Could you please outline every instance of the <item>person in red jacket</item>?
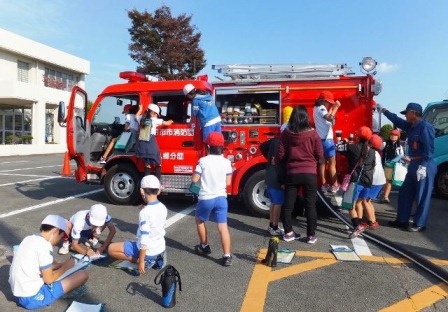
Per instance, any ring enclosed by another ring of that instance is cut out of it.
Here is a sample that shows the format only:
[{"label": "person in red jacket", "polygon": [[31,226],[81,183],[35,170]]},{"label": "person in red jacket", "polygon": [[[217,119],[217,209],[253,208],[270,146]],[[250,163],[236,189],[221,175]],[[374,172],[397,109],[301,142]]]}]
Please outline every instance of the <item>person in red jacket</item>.
[{"label": "person in red jacket", "polygon": [[275,159],[275,163],[279,163],[286,159],[287,166],[286,170],[285,193],[285,201],[283,207],[282,219],[285,234],[282,238],[286,241],[293,241],[301,236],[294,232],[292,225],[292,214],[297,196],[298,189],[302,188],[307,222],[307,243],[314,244],[317,240],[315,232],[317,225],[316,199],[317,185],[317,173],[318,163],[323,161],[323,149],[321,140],[315,129],[310,126],[309,117],[307,110],[304,105],[297,105],[293,110],[289,120],[289,127],[282,132],[277,153]]}]

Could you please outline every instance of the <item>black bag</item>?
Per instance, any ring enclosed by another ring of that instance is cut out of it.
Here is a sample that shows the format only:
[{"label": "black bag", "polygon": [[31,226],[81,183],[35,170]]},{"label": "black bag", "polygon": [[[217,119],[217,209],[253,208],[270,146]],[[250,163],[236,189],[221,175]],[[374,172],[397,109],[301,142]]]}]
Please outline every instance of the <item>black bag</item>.
[{"label": "black bag", "polygon": [[171,265],[167,265],[158,273],[154,280],[154,284],[162,286],[162,306],[169,308],[173,308],[176,304],[176,294],[177,282],[179,285],[179,291],[182,291],[181,286],[181,278],[179,272]]}]

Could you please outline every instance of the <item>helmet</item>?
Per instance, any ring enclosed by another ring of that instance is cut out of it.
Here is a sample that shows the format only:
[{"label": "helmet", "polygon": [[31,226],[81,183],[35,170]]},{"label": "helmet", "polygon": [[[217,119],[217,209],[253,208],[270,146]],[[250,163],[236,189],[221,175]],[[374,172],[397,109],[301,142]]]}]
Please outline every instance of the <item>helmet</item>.
[{"label": "helmet", "polygon": [[372,131],[369,127],[365,126],[363,126],[358,129],[358,137],[361,139],[366,140],[370,140],[370,139],[372,136]]},{"label": "helmet", "polygon": [[378,135],[377,134],[373,134],[369,141],[373,149],[377,150],[381,150],[383,147],[383,142],[382,138]]},{"label": "helmet", "polygon": [[335,104],[334,96],[332,92],[325,90],[326,91],[322,91],[319,97],[319,98],[324,100],[330,103],[331,104]]},{"label": "helmet", "polygon": [[125,105],[123,109],[123,113],[126,111],[128,111],[132,109],[132,104],[129,104]]},{"label": "helmet", "polygon": [[400,131],[397,129],[393,129],[392,131],[391,129],[390,135],[395,135],[399,137],[400,137]]},{"label": "helmet", "polygon": [[211,146],[223,146],[224,144],[224,138],[221,132],[211,132],[208,136],[205,141],[205,143]]},{"label": "helmet", "polygon": [[187,84],[183,87],[183,91],[184,95],[186,95],[190,93],[191,91],[195,89],[195,87],[191,84]]},{"label": "helmet", "polygon": [[283,108],[282,113],[283,119],[283,123],[288,123],[292,112],[293,110],[294,109],[290,106],[287,106]]},{"label": "helmet", "polygon": [[158,105],[151,103],[150,105],[149,103],[148,110],[149,110],[154,112],[158,114],[159,116],[160,114],[160,107]]}]

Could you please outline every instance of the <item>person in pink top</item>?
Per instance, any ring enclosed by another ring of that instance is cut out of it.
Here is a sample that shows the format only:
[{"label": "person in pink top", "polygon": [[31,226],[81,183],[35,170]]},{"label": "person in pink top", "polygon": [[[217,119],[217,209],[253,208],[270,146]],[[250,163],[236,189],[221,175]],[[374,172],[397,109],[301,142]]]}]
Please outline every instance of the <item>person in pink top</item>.
[{"label": "person in pink top", "polygon": [[298,190],[302,189],[307,222],[307,243],[314,244],[317,240],[315,232],[317,225],[316,199],[317,185],[317,172],[319,162],[323,161],[323,149],[321,140],[315,129],[310,126],[309,117],[307,110],[304,105],[297,105],[293,110],[289,122],[289,127],[282,132],[278,149],[275,159],[275,163],[279,163],[283,160],[286,160],[287,166],[287,170],[285,185],[285,201],[282,210],[284,230],[285,233],[283,237],[284,241],[293,241],[301,236],[295,233],[292,226],[292,214],[297,196]]}]

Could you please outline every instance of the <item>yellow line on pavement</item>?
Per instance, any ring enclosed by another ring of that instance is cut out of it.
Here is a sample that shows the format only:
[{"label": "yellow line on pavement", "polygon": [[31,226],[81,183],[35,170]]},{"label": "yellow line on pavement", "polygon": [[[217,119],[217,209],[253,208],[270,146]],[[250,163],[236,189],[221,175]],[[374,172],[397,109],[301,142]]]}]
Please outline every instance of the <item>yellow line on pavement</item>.
[{"label": "yellow line on pavement", "polygon": [[270,273],[270,281],[274,281],[280,279],[297,274],[330,265],[334,264],[338,262],[336,259],[319,259],[299,264],[293,265],[289,267],[283,269],[272,271]]},{"label": "yellow line on pavement", "polygon": [[390,306],[379,311],[384,312],[409,311],[419,311],[434,304],[435,303],[448,297],[448,287],[445,283],[441,283],[430,287],[421,292]]}]

